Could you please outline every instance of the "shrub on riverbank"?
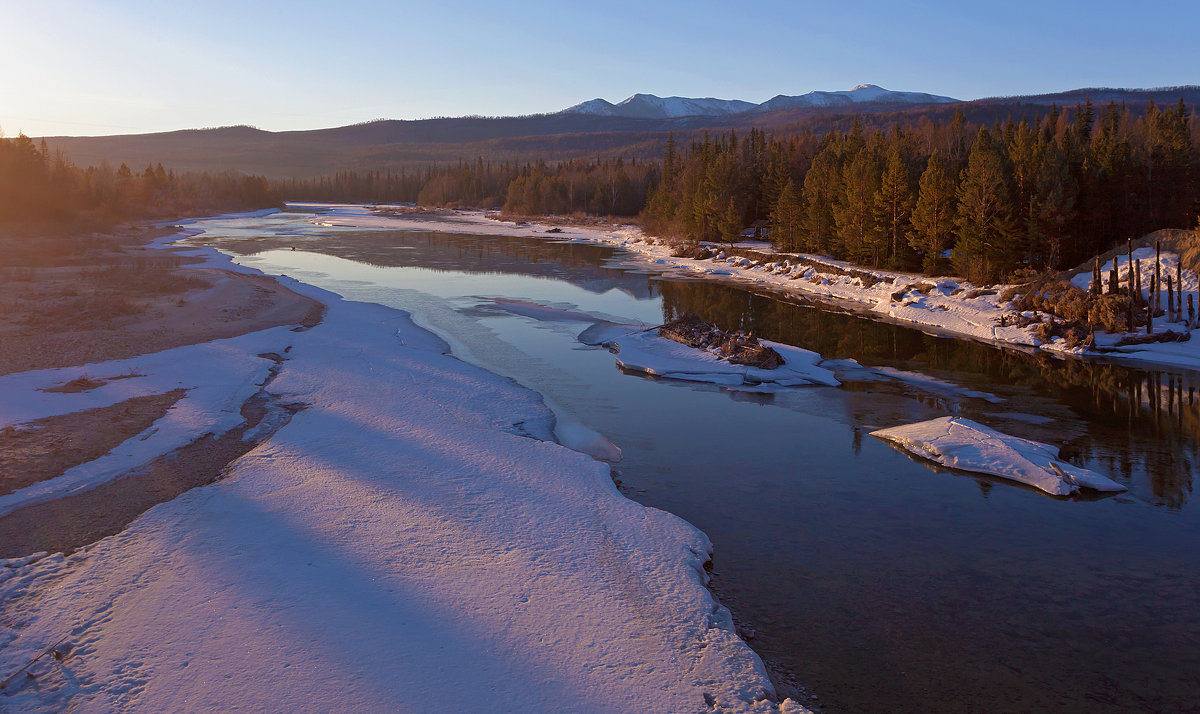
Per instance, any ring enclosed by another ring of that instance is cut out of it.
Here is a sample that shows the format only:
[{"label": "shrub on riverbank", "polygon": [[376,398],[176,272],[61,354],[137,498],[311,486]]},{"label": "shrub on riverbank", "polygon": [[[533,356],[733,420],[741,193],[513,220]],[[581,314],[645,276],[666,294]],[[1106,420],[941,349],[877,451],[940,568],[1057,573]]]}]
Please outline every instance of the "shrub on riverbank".
[{"label": "shrub on riverbank", "polygon": [[1111,332],[1122,332],[1131,329],[1127,320],[1130,298],[1125,293],[1097,295],[1077,288],[1062,280],[1046,278],[1039,281],[1011,287],[1001,296],[1003,301],[1010,301],[1015,309],[1021,312],[1035,311],[1061,318],[1057,323],[1062,327],[1046,328],[1042,331],[1049,330],[1044,338],[1058,335],[1077,334],[1071,328],[1078,328],[1088,332],[1099,329]]}]

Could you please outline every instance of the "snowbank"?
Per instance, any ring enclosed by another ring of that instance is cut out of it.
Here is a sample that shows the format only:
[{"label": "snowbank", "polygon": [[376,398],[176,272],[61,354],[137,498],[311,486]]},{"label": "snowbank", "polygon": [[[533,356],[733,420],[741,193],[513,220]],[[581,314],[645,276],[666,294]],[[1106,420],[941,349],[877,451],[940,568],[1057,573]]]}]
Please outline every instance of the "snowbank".
[{"label": "snowbank", "polygon": [[1059,450],[1053,446],[1008,435],[961,417],[942,417],[933,420],[870,432],[873,436],[888,441],[909,452],[952,468],[992,475],[1021,482],[1056,496],[1068,496],[1083,488],[1109,492],[1125,491],[1125,487],[1100,474],[1059,460]]},{"label": "snowbank", "polygon": [[536,393],[447,355],[447,346],[398,310],[346,301],[285,278],[292,289],[328,303],[325,322],[292,336],[293,346],[269,390],[282,401],[307,405],[285,427],[229,467],[226,478],[150,510],[122,532],[72,555],[11,562],[0,568],[0,668],[11,673],[65,635],[69,654],[60,664],[47,656],[33,668],[37,680],[15,679],[4,696],[13,710],[107,710],[500,711],[801,711],[795,703],[771,704],[772,689],[760,659],[736,636],[729,612],[711,599],[703,566],[712,547],[703,533],[673,515],[629,501],[616,490],[606,465],[547,440],[552,417]]},{"label": "snowbank", "polygon": [[617,364],[622,368],[659,377],[732,386],[747,384],[773,384],[781,386],[840,386],[832,371],[820,366],[821,358],[818,353],[762,339],[761,343],[774,348],[786,363],[775,369],[765,369],[732,363],[706,351],[693,348],[657,335],[656,331],[628,325],[598,324],[584,331],[578,338],[586,344],[605,345],[616,354]]}]

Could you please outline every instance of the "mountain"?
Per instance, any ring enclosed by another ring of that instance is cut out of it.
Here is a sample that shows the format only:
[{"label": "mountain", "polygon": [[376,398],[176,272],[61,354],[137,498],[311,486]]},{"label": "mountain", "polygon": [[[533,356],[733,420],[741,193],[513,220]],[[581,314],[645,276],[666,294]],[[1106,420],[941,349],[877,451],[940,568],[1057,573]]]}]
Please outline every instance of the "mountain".
[{"label": "mountain", "polygon": [[725,116],[742,113],[754,109],[756,105],[749,102],[738,100],[726,100],[710,98],[659,97],[649,94],[636,94],[615,105],[600,98],[581,103],[560,112],[562,114],[580,114],[642,118],[676,118],[690,116]]},{"label": "mountain", "polygon": [[636,94],[615,105],[601,98],[590,100],[565,109],[559,114],[579,114],[612,117],[647,118],[677,118],[693,116],[726,117],[749,113],[758,113],[809,108],[844,107],[867,104],[880,105],[919,105],[954,103],[960,101],[949,97],[916,92],[889,91],[873,84],[861,84],[848,91],[814,91],[798,96],[779,95],[759,105],[740,100],[725,100],[709,98],[659,97],[649,94]]},{"label": "mountain", "polygon": [[[920,93],[893,92],[866,84],[844,92],[813,92],[797,97],[778,97],[759,105],[712,99],[659,98],[638,94],[617,106],[599,99],[553,114],[498,118],[468,117],[421,120],[385,120],[335,128],[278,132],[239,127],[144,134],[85,137],[45,137],[52,152],[60,149],[80,166],[126,163],[135,170],[158,163],[178,171],[241,171],[276,178],[322,176],[339,171],[422,170],[432,164],[477,160],[518,162],[587,159],[659,160],[672,132],[681,145],[708,132],[747,131],[752,127],[782,135],[848,129],[857,117],[869,131],[924,121],[947,124],[960,110],[970,123],[989,125],[997,121],[1039,120],[1054,105],[1066,110],[1090,100],[1097,110],[1112,100],[1140,114],[1151,99],[1161,106],[1182,100],[1190,106],[1200,105],[1200,86],[1147,89],[1086,88],[1041,95],[991,98],[962,102]],[[657,110],[656,116],[626,116],[616,112],[623,104],[626,112]],[[696,107],[719,114],[670,114],[697,111]]]},{"label": "mountain", "polygon": [[774,111],[818,107],[848,107],[861,104],[894,105],[922,105],[955,103],[961,101],[954,98],[917,92],[891,91],[872,84],[861,84],[847,91],[813,91],[802,95],[792,96],[779,95],[756,106],[753,111],[760,113]]}]

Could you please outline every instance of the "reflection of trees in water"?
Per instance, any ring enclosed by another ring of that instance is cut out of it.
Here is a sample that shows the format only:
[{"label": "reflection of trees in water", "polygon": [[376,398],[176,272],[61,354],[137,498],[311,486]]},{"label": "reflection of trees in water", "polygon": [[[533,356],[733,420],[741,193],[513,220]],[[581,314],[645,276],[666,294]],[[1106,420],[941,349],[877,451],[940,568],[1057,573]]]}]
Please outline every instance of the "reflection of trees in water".
[{"label": "reflection of trees in water", "polygon": [[434,270],[556,278],[591,292],[603,292],[616,288],[638,298],[652,298],[653,289],[647,276],[609,267],[606,260],[616,253],[615,248],[579,243],[555,243],[539,238],[481,236],[420,231],[348,231],[331,233],[317,239],[282,236],[248,239],[224,239],[219,244],[222,249],[245,255],[294,245],[300,250],[328,255],[377,267],[414,267]]},{"label": "reflection of trees in water", "polygon": [[[1068,443],[1064,456],[1074,455],[1126,482],[1137,494],[1176,509],[1184,504],[1200,469],[1196,451],[1200,438],[1200,378],[1193,373],[1140,370],[1114,364],[1057,359],[1050,355],[997,348],[968,340],[939,338],[908,328],[759,295],[737,287],[713,283],[665,281],[658,286],[663,300],[664,321],[691,312],[726,329],[745,329],[765,338],[810,349],[832,359],[853,358],[864,364],[915,368],[935,376],[944,371],[953,381],[985,390],[1003,385],[1068,406],[1085,421],[1086,433]],[[1052,424],[1044,428],[1060,438],[1070,436],[1070,430]]]}]

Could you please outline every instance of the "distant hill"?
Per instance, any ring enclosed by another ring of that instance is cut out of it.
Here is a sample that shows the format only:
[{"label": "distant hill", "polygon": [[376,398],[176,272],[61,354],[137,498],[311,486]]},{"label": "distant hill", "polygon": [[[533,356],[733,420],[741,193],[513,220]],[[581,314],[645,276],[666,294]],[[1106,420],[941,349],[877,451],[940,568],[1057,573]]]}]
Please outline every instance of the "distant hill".
[{"label": "distant hill", "polygon": [[843,92],[816,92],[790,97],[781,95],[758,105],[740,101],[635,95],[617,106],[597,99],[554,114],[496,118],[468,117],[408,121],[386,120],[340,127],[302,131],[270,132],[244,126],[144,134],[89,137],[45,137],[52,148],[61,150],[80,166],[125,163],[137,171],[157,162],[178,171],[241,171],[276,178],[307,178],[347,170],[415,170],[431,164],[483,158],[492,161],[562,160],[593,157],[658,160],[670,131],[683,143],[704,132],[745,131],[752,127],[780,133],[810,130],[819,133],[848,126],[854,116],[862,116],[866,125],[882,128],[923,118],[944,123],[958,110],[975,122],[1040,117],[1052,103],[1066,108],[1090,99],[1095,106],[1116,100],[1140,111],[1152,97],[1160,105],[1183,99],[1190,105],[1200,104],[1200,86],[1153,89],[1080,89],[1045,95],[993,98],[962,102],[947,97],[911,92],[893,92],[869,84]]}]

